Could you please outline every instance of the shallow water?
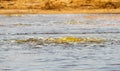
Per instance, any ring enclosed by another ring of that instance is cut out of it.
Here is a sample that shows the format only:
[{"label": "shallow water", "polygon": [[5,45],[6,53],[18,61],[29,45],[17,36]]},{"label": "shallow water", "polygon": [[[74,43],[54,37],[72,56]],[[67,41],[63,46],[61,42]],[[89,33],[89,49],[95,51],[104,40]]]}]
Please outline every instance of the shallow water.
[{"label": "shallow water", "polygon": [[[44,14],[34,15],[29,14],[27,15],[23,15],[19,17],[15,16],[16,15],[11,16],[1,15],[0,18],[0,71],[120,71],[120,23],[120,19],[119,14],[64,14],[42,15]],[[45,44],[27,43],[23,43],[21,44],[13,42],[13,40],[22,39],[26,39],[33,38],[37,39],[42,38],[50,38],[63,37],[66,36],[70,36],[80,38],[87,38],[85,37],[94,38],[98,38],[106,40],[105,42],[99,43],[80,43],[60,44],[55,43],[49,44]]]}]

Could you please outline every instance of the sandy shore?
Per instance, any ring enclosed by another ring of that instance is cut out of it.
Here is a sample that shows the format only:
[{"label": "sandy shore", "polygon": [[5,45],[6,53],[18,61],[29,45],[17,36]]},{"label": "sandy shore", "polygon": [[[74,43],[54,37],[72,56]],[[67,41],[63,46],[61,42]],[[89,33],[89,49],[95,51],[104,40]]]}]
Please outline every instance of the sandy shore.
[{"label": "sandy shore", "polygon": [[90,10],[86,9],[82,10],[78,9],[73,10],[75,9],[71,10],[73,9],[69,10],[48,10],[34,9],[0,9],[0,14],[87,14],[85,13],[90,14],[88,13],[92,14],[96,14],[103,13],[107,14],[112,13],[116,14],[120,13],[120,9],[92,9]]},{"label": "sandy shore", "polygon": [[0,1],[0,14],[67,14],[65,13],[69,14],[73,14],[88,13],[120,13],[120,2],[117,0],[111,1],[105,0],[101,1],[97,0],[83,0],[85,1],[81,0],[7,0],[9,1],[5,0],[1,0],[3,1]]}]

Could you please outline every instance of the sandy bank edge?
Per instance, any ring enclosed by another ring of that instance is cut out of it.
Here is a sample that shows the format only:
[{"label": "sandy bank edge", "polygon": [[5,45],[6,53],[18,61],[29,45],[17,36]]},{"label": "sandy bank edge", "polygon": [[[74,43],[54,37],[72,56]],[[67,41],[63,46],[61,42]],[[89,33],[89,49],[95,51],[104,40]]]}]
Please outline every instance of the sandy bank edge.
[{"label": "sandy bank edge", "polygon": [[109,13],[114,14],[119,14],[120,13],[120,9],[97,9],[85,10],[87,9],[83,10],[79,10],[81,9],[75,10],[47,10],[33,9],[0,9],[0,14],[111,14]]}]

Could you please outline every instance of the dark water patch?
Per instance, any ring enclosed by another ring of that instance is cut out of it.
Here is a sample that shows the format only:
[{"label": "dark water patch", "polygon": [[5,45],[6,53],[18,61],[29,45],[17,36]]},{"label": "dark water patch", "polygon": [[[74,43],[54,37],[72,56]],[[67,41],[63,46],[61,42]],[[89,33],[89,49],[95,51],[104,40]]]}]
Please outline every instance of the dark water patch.
[{"label": "dark water patch", "polygon": [[115,64],[110,64],[108,64],[113,66],[114,65],[116,66],[116,65],[119,66],[120,66],[120,63],[113,63]]},{"label": "dark water patch", "polygon": [[103,34],[107,34],[105,35],[110,34],[119,34],[120,32],[116,31],[114,32],[76,32],[78,33],[74,32],[76,33],[72,32],[74,33],[70,32],[71,33],[67,32],[69,33],[63,32],[64,33],[60,32],[33,32],[27,33],[29,32],[25,33],[0,33],[0,35],[6,36],[7,35],[13,36],[26,35],[56,35],[56,34],[60,35],[64,35],[71,34],[76,35],[81,34],[81,35],[85,34],[83,35],[90,34],[94,34],[92,35],[97,34],[101,34],[99,35]]}]

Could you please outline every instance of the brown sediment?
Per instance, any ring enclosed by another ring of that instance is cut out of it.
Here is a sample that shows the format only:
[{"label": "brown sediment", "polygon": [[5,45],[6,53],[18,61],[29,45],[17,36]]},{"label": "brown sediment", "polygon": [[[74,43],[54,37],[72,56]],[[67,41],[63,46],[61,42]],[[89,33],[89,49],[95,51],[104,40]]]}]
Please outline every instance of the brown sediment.
[{"label": "brown sediment", "polygon": [[68,13],[72,14],[75,13],[73,14],[80,13],[120,13],[120,1],[116,0],[0,0],[0,14],[52,14],[56,13],[54,14]]}]

